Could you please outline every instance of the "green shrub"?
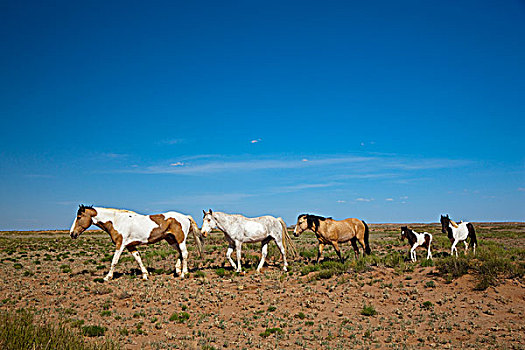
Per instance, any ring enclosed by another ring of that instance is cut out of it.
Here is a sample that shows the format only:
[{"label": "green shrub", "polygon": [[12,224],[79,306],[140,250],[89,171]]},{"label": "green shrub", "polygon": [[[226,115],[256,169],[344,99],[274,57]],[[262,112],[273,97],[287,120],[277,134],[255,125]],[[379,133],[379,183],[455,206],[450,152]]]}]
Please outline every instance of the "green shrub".
[{"label": "green shrub", "polygon": [[178,323],[183,323],[187,321],[190,317],[189,313],[185,312],[181,312],[179,313],[175,313],[170,316],[169,320],[171,321],[175,321]]},{"label": "green shrub", "polygon": [[263,332],[259,334],[260,336],[265,338],[271,335],[272,334],[276,333],[278,334],[282,334],[283,332],[281,328],[265,328],[267,329]]},{"label": "green shrub", "polygon": [[373,306],[374,305],[364,305],[362,311],[361,309],[361,314],[367,316],[373,316],[377,314],[377,312]]},{"label": "green shrub", "polygon": [[224,277],[226,273],[225,269],[223,268],[219,268],[215,270],[216,274],[221,277]]},{"label": "green shrub", "polygon": [[82,337],[78,335],[78,330],[74,330],[60,322],[51,324],[47,323],[41,323],[35,319],[33,314],[23,309],[20,309],[15,312],[11,311],[4,312],[0,312],[0,349],[33,349],[37,350],[52,349],[73,349],[77,350],[92,349],[114,349],[119,347],[110,341],[103,341],[97,344],[86,343]]},{"label": "green shrub", "polygon": [[104,336],[105,332],[108,329],[105,327],[94,325],[88,325],[90,326],[86,326],[82,327],[82,333],[87,336],[92,337]]}]

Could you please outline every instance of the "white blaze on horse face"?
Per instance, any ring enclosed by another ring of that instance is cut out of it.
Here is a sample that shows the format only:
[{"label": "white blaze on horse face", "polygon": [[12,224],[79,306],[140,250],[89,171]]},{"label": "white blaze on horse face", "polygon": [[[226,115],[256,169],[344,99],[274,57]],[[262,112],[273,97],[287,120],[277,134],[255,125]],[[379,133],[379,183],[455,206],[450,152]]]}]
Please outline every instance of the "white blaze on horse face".
[{"label": "white blaze on horse face", "polygon": [[209,216],[211,215],[206,215],[203,220],[203,224],[201,229],[202,233],[206,235],[210,233],[212,230],[212,229],[216,227],[216,223],[214,219]]},{"label": "white blaze on horse face", "polygon": [[70,235],[72,236],[74,230],[77,222],[77,218],[74,219],[76,220],[74,220],[72,225],[70,229]]}]

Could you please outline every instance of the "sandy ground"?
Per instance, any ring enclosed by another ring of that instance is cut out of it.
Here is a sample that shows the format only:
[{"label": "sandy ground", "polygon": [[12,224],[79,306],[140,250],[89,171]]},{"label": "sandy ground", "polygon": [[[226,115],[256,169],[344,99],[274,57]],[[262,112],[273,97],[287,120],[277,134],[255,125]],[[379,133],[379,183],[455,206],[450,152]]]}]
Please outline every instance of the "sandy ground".
[{"label": "sandy ground", "polygon": [[[407,262],[411,271],[375,266],[362,273],[349,272],[326,279],[315,279],[315,272],[303,275],[300,270],[305,266],[314,264],[315,257],[298,257],[291,264],[291,272],[285,274],[275,244],[271,243],[269,263],[260,274],[254,271],[260,255],[258,244],[243,248],[244,274],[235,274],[225,261],[226,243],[219,232],[206,239],[206,256],[200,260],[195,251],[190,252],[190,277],[183,280],[174,276],[175,253],[165,242],[139,248],[151,275],[148,281],[141,280],[136,264],[129,253],[124,253],[111,282],[99,282],[109,268],[109,257],[114,251],[108,235],[98,232],[86,233],[73,242],[65,232],[49,232],[5,232],[0,234],[0,310],[26,308],[34,310],[43,320],[65,322],[72,326],[97,325],[107,327],[106,336],[120,343],[123,348],[163,348],[206,349],[232,348],[247,349],[323,348],[338,349],[361,348],[469,348],[525,349],[525,285],[522,279],[506,279],[484,291],[474,291],[474,275],[468,274],[450,283],[438,275],[436,267]],[[525,241],[525,223],[477,224],[481,244],[491,241],[507,247],[523,248]],[[399,241],[398,225],[371,225],[370,243],[374,254],[382,255],[396,250],[406,254],[408,247]],[[315,252],[316,242],[313,234],[308,233],[293,239],[299,251]],[[438,225],[413,225],[414,228],[429,231],[440,237]],[[372,316],[362,315],[364,306],[372,306],[378,314]],[[445,255],[449,245],[440,247],[438,243],[433,256]],[[333,249],[327,247],[325,260],[335,260]],[[344,254],[352,261],[353,255],[349,246],[343,246]],[[418,249],[418,258],[422,259],[426,253]]]}]

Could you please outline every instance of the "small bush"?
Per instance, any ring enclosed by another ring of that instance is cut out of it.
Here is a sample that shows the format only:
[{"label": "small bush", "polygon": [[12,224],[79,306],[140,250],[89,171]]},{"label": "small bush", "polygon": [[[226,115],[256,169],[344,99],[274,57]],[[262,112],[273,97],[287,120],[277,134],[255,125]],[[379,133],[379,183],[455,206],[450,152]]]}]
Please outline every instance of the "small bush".
[{"label": "small bush", "polygon": [[361,314],[367,316],[373,316],[377,314],[377,312],[373,306],[374,305],[364,305],[362,311],[361,309]]},{"label": "small bush", "polygon": [[260,336],[265,338],[271,335],[272,334],[276,333],[278,334],[282,334],[283,332],[281,328],[265,328],[267,329],[263,332],[259,334]]},{"label": "small bush", "polygon": [[432,302],[428,301],[426,301],[422,304],[422,308],[427,309],[431,309],[433,305]]},{"label": "small bush", "polygon": [[220,277],[224,277],[226,273],[226,272],[224,268],[219,268],[215,270],[216,274]]},{"label": "small bush", "polygon": [[86,326],[82,327],[82,333],[87,336],[92,337],[104,336],[105,332],[108,329],[105,327],[94,325],[88,325],[90,326]]},{"label": "small bush", "polygon": [[187,321],[190,317],[189,313],[185,312],[181,312],[179,313],[175,313],[170,316],[169,320],[171,321],[175,321],[178,323],[183,323]]},{"label": "small bush", "polygon": [[303,312],[299,312],[299,313],[295,315],[295,317],[300,319],[302,320],[306,318],[306,316]]}]

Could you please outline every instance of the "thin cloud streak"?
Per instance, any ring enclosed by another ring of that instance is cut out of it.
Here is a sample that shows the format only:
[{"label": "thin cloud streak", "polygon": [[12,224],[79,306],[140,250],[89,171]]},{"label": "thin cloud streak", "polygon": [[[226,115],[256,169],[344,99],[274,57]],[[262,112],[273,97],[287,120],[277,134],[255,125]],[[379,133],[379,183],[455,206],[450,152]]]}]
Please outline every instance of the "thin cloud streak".
[{"label": "thin cloud streak", "polygon": [[214,155],[197,155],[189,157],[179,158],[185,160],[184,166],[175,167],[170,165],[174,161],[166,163],[169,165],[156,165],[144,167],[136,167],[124,170],[115,170],[114,172],[149,174],[170,174],[193,175],[204,175],[214,173],[248,171],[256,171],[278,169],[306,169],[334,167],[339,167],[345,174],[335,175],[332,179],[353,179],[393,178],[401,175],[396,171],[403,171],[407,172],[425,170],[430,170],[465,167],[476,163],[470,160],[444,159],[426,159],[396,158],[384,156],[335,156],[314,159],[299,157],[292,159],[271,159],[266,158],[246,160],[216,159],[221,157]]},{"label": "thin cloud streak", "polygon": [[269,159],[238,161],[212,161],[207,163],[195,164],[193,165],[188,163],[186,167],[180,167],[176,168],[164,166],[152,166],[144,168],[125,170],[121,172],[149,174],[202,174],[232,171],[250,171],[276,169],[290,169],[305,168],[343,164],[349,164],[369,161],[375,159],[371,157],[361,157],[356,156],[352,157],[331,158],[310,160],[304,163],[301,159],[279,160],[281,159]]}]

